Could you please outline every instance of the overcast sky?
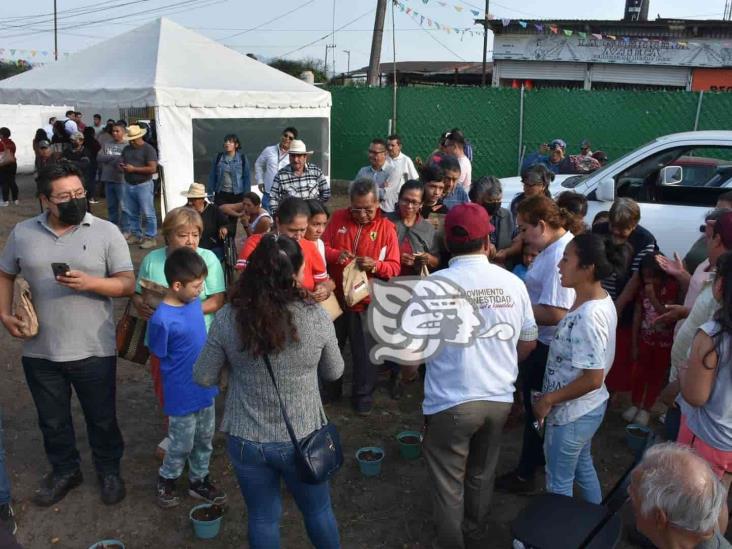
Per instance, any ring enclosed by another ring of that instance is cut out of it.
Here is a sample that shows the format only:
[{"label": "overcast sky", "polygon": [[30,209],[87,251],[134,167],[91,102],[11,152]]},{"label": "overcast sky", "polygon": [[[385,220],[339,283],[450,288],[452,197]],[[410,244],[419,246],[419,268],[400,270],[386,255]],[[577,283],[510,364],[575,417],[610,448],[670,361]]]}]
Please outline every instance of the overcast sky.
[{"label": "overcast sky", "polygon": [[[59,52],[74,52],[131,29],[162,15],[240,51],[267,58],[284,56],[291,59],[309,57],[324,58],[327,43],[335,43],[336,72],[346,71],[348,57],[344,50],[350,50],[350,68],[367,65],[377,0],[285,0],[261,2],[254,0],[57,0],[59,21]],[[424,27],[405,13],[395,10],[395,28],[397,60],[480,60],[482,55],[482,36],[458,35],[428,27],[427,19],[452,27],[481,29],[473,24],[473,10],[483,11],[485,3],[480,0],[443,0],[444,6],[437,0],[399,0],[406,6],[412,7],[425,17]],[[52,0],[32,0],[24,2],[1,0],[2,6],[0,17],[0,58],[8,58],[10,49],[38,50],[35,59],[42,60],[41,51],[53,51]],[[490,2],[490,12],[496,19],[620,19],[623,13],[624,0],[605,0],[601,2],[582,0],[543,1],[535,0]],[[649,19],[673,17],[699,19],[722,19],[725,0],[650,0]],[[382,50],[382,61],[392,61],[392,20],[389,6]],[[336,31],[334,39],[329,35],[334,27]]]}]

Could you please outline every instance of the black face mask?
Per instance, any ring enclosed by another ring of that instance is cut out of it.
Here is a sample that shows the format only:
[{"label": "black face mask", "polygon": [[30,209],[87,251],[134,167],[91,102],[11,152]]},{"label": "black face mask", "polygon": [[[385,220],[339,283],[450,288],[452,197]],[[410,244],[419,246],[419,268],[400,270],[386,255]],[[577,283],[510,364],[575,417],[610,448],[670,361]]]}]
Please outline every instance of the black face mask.
[{"label": "black face mask", "polygon": [[498,203],[488,203],[482,205],[490,216],[494,216],[499,210],[502,204]]},{"label": "black face mask", "polygon": [[66,225],[79,225],[82,221],[87,211],[87,205],[86,198],[75,198],[65,202],[56,204],[59,212],[59,220]]}]

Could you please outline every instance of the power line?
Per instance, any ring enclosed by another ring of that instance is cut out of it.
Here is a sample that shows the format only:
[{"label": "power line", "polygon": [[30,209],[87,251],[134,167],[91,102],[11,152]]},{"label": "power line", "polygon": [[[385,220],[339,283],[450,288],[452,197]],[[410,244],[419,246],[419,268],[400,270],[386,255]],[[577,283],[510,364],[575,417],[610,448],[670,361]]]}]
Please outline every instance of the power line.
[{"label": "power line", "polygon": [[239,36],[260,28],[270,23],[287,16],[315,2],[317,0],[309,0],[309,1],[289,11],[279,15],[257,26],[242,30],[243,31],[218,39],[221,41],[228,40],[235,37]]},{"label": "power line", "polygon": [[370,8],[369,10],[358,16],[340,27],[329,33],[309,43],[281,55],[280,57],[285,57],[315,44],[321,41],[330,37],[333,32],[340,31],[344,28],[366,16],[374,12],[374,8]]},{"label": "power line", "polygon": [[[451,49],[445,44],[439,40],[425,29],[421,27],[421,30],[425,31],[428,36],[452,54],[461,60],[466,62],[468,61]],[[409,17],[416,21],[410,13]]]},{"label": "power line", "polygon": [[[113,17],[108,17],[100,21],[84,21],[77,24],[69,25],[59,29],[60,32],[81,28],[85,28],[100,25],[105,25],[113,21],[121,19],[144,15],[148,17],[152,15],[169,15],[180,11],[173,12],[167,9],[170,8],[175,9],[185,6],[187,12],[193,9],[198,9],[212,5],[229,1],[227,0],[185,0],[161,6],[132,13]],[[33,35],[39,33],[53,32],[53,29],[39,29],[36,31],[0,36],[0,38],[9,38]],[[196,8],[191,6],[195,4],[201,2]]]}]

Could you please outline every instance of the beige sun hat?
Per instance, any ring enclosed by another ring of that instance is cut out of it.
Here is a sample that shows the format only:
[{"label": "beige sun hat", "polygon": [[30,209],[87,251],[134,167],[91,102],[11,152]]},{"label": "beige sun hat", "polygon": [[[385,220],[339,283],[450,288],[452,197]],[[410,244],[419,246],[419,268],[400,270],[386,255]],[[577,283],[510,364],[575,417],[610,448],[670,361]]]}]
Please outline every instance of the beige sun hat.
[{"label": "beige sun hat", "polygon": [[207,198],[208,196],[205,186],[202,184],[194,182],[190,185],[188,190],[181,192],[181,195],[187,198]]},{"label": "beige sun hat", "polygon": [[139,138],[143,137],[147,133],[146,129],[142,128],[138,125],[133,124],[127,127],[126,139],[130,141]]},{"label": "beige sun hat", "polygon": [[288,150],[288,154],[311,154],[314,152],[311,150],[307,150],[305,143],[301,140],[292,140],[292,141]]}]

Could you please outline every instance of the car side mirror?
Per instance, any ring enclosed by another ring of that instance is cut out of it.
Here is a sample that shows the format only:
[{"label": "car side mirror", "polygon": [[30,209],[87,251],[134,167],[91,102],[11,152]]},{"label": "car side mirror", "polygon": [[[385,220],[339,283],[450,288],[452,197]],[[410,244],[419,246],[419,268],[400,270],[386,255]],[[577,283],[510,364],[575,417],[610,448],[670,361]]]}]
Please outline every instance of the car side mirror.
[{"label": "car side mirror", "polygon": [[661,185],[676,185],[680,184],[683,179],[683,168],[680,166],[672,166],[663,167],[660,174]]},{"label": "car side mirror", "polygon": [[613,202],[615,198],[615,180],[611,177],[603,179],[599,182],[596,192],[596,197],[598,201],[605,202]]}]

